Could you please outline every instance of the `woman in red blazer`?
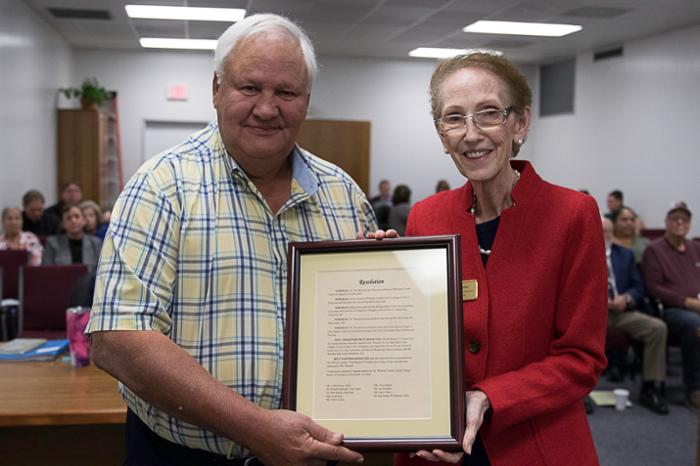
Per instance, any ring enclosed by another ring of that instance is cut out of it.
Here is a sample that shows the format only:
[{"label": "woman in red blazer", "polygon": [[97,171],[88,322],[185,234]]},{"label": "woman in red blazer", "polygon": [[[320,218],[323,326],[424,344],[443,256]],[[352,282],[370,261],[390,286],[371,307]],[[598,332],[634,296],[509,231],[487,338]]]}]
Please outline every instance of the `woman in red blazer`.
[{"label": "woman in red blazer", "polygon": [[459,233],[461,237],[462,279],[477,281],[478,295],[463,296],[465,370],[467,381],[467,427],[462,446],[467,455],[436,450],[396,455],[395,465],[411,466],[434,461],[497,466],[596,465],[598,461],[581,399],[591,391],[605,365],[604,346],[607,313],[606,272],[603,236],[598,208],[592,197],[542,181],[530,163],[511,161],[527,137],[531,112],[531,92],[523,75],[506,59],[482,52],[448,59],[439,64],[431,79],[431,101],[436,127],[444,148],[468,182],[461,188],[436,194],[412,207],[405,233],[410,236]]}]

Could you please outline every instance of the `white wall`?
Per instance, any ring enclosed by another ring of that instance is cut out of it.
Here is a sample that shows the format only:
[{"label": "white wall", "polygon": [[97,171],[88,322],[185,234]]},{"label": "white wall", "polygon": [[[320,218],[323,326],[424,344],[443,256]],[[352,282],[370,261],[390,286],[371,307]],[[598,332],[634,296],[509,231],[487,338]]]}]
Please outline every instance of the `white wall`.
[{"label": "white wall", "polygon": [[22,2],[11,0],[0,0],[0,88],[4,89],[0,110],[0,207],[21,206],[21,196],[28,190],[34,188],[41,190],[50,204],[56,200],[56,135],[55,123],[56,89],[71,84],[73,64],[71,50],[62,38]]},{"label": "white wall", "polygon": [[[536,163],[540,173],[551,181],[578,189],[587,187],[605,211],[605,194],[614,189],[621,189],[625,195],[625,202],[637,210],[648,226],[662,228],[667,207],[674,200],[685,200],[700,217],[700,132],[698,128],[700,109],[700,25],[690,28],[625,44],[623,57],[594,63],[590,52],[577,56],[574,115],[538,118],[534,122],[540,136],[535,142]],[[690,236],[700,236],[700,221],[696,217]]]}]

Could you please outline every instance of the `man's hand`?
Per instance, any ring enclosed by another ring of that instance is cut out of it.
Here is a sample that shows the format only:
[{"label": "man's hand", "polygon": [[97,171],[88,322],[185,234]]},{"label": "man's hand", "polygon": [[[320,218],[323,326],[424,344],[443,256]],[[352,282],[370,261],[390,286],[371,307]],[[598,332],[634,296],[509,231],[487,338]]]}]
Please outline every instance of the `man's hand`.
[{"label": "man's hand", "polygon": [[612,300],[608,299],[608,310],[615,312],[625,312],[627,305],[627,301],[624,295],[616,295]]},{"label": "man's hand", "polygon": [[[474,390],[466,392],[466,428],[462,443],[462,448],[467,454],[471,454],[474,441],[475,441],[477,433],[483,422],[484,416],[490,407],[490,403],[485,393],[479,390]],[[441,450],[434,450],[431,452],[425,450],[421,450],[415,453],[415,456],[431,461],[441,461],[451,463],[456,463],[460,461],[463,455],[462,451],[458,453],[445,452]]]},{"label": "man's hand", "polygon": [[397,238],[400,236],[397,231],[393,229],[389,229],[385,231],[380,229],[378,231],[372,232],[367,233],[366,238],[371,239],[375,239],[380,240],[386,238]]},{"label": "man's hand", "polygon": [[246,447],[266,466],[325,465],[327,461],[339,461],[351,463],[360,463],[364,460],[362,455],[341,446],[343,439],[343,435],[329,430],[313,421],[308,417],[296,412],[285,410],[269,410],[264,411],[259,423],[256,427],[251,426],[251,434],[245,440]]},{"label": "man's hand", "polygon": [[686,298],[685,303],[684,302],[686,308],[694,311],[700,313],[700,299],[694,298],[689,298]]}]

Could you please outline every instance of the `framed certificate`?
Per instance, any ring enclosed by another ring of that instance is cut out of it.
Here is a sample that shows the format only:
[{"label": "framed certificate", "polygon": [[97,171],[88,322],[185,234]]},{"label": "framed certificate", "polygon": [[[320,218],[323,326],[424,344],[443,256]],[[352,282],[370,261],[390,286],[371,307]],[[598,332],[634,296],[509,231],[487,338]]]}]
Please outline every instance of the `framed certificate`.
[{"label": "framed certificate", "polygon": [[288,252],[288,291],[283,396],[285,408],[303,413],[332,430],[344,433],[346,446],[361,451],[393,451],[427,449],[460,450],[465,421],[459,239],[457,235],[409,238],[291,243]]}]

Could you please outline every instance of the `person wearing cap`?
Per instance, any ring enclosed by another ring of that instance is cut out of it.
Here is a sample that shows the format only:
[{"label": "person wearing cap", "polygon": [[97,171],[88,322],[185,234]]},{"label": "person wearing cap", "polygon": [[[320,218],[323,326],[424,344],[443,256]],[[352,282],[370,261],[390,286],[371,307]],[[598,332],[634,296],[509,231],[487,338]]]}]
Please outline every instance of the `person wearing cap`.
[{"label": "person wearing cap", "polygon": [[681,346],[683,361],[683,379],[686,389],[688,403],[697,410],[700,406],[700,243],[686,238],[690,228],[692,214],[687,204],[681,201],[672,203],[667,213],[665,221],[666,230],[664,236],[652,242],[645,251],[642,262],[642,270],[650,295],[660,300],[664,307],[663,318],[667,322],[670,343]]}]

